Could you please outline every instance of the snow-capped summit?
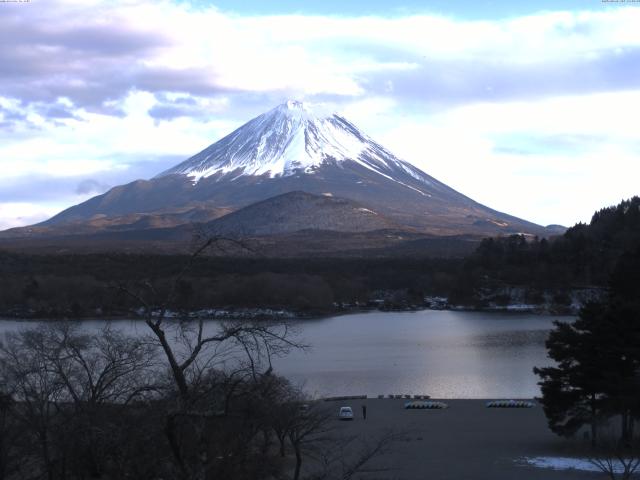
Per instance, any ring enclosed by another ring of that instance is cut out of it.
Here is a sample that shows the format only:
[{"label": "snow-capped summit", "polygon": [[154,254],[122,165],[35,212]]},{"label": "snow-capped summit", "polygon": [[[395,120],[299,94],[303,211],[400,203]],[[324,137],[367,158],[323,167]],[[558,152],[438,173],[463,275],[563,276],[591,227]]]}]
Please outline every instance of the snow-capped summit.
[{"label": "snow-capped summit", "polygon": [[391,153],[375,142],[344,118],[334,113],[324,114],[312,109],[310,105],[296,100],[288,101],[255,118],[201,152],[157,176],[176,174],[187,175],[196,181],[216,175],[223,177],[228,175],[232,177],[266,175],[271,178],[301,173],[312,174],[324,163],[339,163],[347,160],[354,161],[366,168],[387,177],[399,168],[415,178],[426,180],[416,168],[398,159]]},{"label": "snow-capped summit", "polygon": [[296,112],[306,112],[311,113],[311,108],[309,104],[302,101],[295,100],[293,99],[289,99],[284,103],[275,108],[282,111],[291,113]]}]

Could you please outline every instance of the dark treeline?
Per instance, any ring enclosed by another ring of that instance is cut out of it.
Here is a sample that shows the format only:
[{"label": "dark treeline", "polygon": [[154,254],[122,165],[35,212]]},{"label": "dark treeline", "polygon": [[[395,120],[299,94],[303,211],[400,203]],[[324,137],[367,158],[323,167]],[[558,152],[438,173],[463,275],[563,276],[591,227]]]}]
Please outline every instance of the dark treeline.
[{"label": "dark treeline", "polygon": [[[331,311],[336,303],[365,303],[371,299],[384,297],[404,303],[422,303],[423,296],[428,293],[446,295],[455,283],[456,272],[462,260],[432,259],[288,259],[208,257],[203,255],[180,281],[174,308],[191,310],[215,307],[273,307],[313,313]],[[101,310],[103,314],[119,315],[138,305],[116,288],[118,284],[150,280],[159,291],[167,288],[188,257],[116,254],[64,255],[30,255],[0,253],[0,311],[39,316],[90,316]]]},{"label": "dark treeline", "polygon": [[534,302],[536,294],[543,290],[553,290],[559,297],[571,288],[592,286],[605,287],[621,255],[633,252],[640,247],[640,197],[634,197],[615,206],[602,209],[594,214],[589,224],[580,223],[570,228],[562,235],[550,239],[528,238],[518,235],[483,240],[475,252],[465,260],[457,287],[453,292],[462,301],[477,298],[479,289],[494,291],[505,285],[517,285],[527,287],[529,295]]},{"label": "dark treeline", "polygon": [[[425,296],[447,296],[451,303],[481,308],[492,302],[507,304],[513,299],[503,293],[508,286],[524,289],[524,303],[569,305],[571,289],[586,287],[605,287],[617,260],[624,254],[640,247],[640,198],[635,197],[618,205],[597,211],[589,224],[576,224],[563,235],[549,239],[531,238],[517,235],[483,240],[475,252],[466,258],[429,258],[426,251],[424,256],[384,258],[268,258],[250,255],[234,258],[217,255],[200,257],[180,282],[174,308],[188,310],[211,308],[284,308],[299,312],[324,313],[334,311],[344,304],[382,304],[391,308],[424,305]],[[159,291],[165,290],[188,257],[179,255],[116,254],[112,253],[79,255],[65,254],[34,255],[0,252],[0,312],[4,315],[46,317],[81,317],[101,315],[127,315],[136,305],[115,286],[149,279]]]},{"label": "dark treeline", "polygon": [[640,246],[640,197],[635,197],[614,206],[602,209],[594,214],[589,224],[579,223],[567,230],[564,235],[553,238],[549,240],[536,238],[532,240],[519,236],[485,239],[466,263],[466,269],[478,269],[480,274],[489,275],[495,279],[514,284],[571,285],[605,285],[619,258],[626,252],[632,252]]}]

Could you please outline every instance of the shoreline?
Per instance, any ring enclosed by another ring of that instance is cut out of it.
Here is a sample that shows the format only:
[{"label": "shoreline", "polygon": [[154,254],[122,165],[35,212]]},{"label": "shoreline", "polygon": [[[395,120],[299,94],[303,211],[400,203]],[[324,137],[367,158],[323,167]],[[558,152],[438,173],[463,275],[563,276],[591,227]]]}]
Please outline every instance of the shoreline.
[{"label": "shoreline", "polygon": [[[533,305],[512,304],[504,306],[475,307],[460,305],[437,306],[429,305],[424,306],[414,305],[406,307],[388,308],[373,306],[357,306],[309,312],[297,311],[279,308],[211,308],[185,312],[178,312],[168,311],[166,319],[181,318],[215,320],[315,320],[346,315],[374,312],[391,312],[395,313],[429,311],[452,311],[507,314],[517,314],[565,316],[574,316],[578,314],[578,308],[568,309],[551,309]],[[138,311],[108,314],[94,313],[90,315],[61,315],[57,312],[43,312],[17,311],[8,312],[0,312],[0,321],[71,321],[102,320],[106,321],[119,320],[144,320],[145,316]]]}]

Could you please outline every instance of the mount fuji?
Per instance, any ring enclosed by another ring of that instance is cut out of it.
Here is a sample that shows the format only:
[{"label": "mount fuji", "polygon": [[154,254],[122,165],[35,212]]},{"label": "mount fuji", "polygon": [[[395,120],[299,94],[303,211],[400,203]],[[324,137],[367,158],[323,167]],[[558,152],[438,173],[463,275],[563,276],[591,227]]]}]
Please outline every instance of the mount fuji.
[{"label": "mount fuji", "polygon": [[[409,163],[398,158],[340,115],[318,111],[301,102],[291,100],[255,118],[194,156],[148,180],[140,180],[114,188],[85,202],[67,209],[41,224],[14,231],[11,236],[59,235],[158,230],[199,223],[214,231],[268,235],[289,234],[300,231],[358,232],[391,230],[408,232],[412,235],[442,236],[461,235],[485,236],[518,233],[546,236],[550,233],[543,227],[484,206],[449,187]],[[270,208],[287,213],[277,215],[266,211]],[[252,228],[256,222],[261,223],[261,229]],[[263,225],[265,217],[269,219],[269,225]]]}]

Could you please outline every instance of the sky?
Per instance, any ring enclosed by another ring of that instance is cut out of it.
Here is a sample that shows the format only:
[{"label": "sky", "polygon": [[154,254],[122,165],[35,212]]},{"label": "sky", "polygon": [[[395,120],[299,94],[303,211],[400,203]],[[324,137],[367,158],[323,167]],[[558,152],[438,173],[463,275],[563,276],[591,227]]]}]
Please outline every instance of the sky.
[{"label": "sky", "polygon": [[543,225],[588,222],[594,211],[640,193],[640,2],[603,0],[473,1],[411,1],[355,0],[294,1],[70,0],[32,0],[28,2],[0,2],[0,229],[36,223],[119,184],[151,177],[202,150],[252,118],[291,98],[339,112],[392,152],[464,194],[490,207]]}]

